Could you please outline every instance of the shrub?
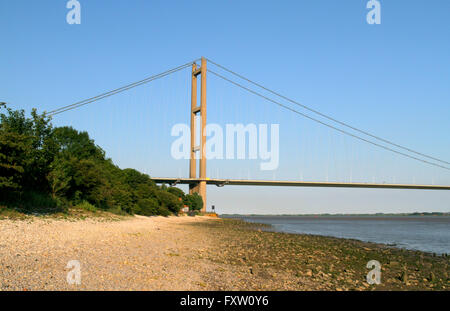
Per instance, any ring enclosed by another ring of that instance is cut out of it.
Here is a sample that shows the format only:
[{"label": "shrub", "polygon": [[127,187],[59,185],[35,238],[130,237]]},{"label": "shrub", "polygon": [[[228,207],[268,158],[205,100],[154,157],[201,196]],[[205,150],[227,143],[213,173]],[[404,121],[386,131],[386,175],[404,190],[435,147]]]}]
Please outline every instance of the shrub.
[{"label": "shrub", "polygon": [[183,200],[185,199],[185,195],[183,191],[180,189],[176,187],[171,187],[167,189],[168,192]]},{"label": "shrub", "polygon": [[168,216],[172,213],[165,207],[160,205],[158,201],[156,199],[148,198],[146,199],[140,199],[133,210],[135,214],[146,216],[153,216],[155,215]]},{"label": "shrub", "polygon": [[45,214],[49,213],[66,212],[66,206],[64,201],[60,200],[53,199],[50,195],[42,193],[36,192],[25,192],[22,197],[18,205],[17,209],[21,212],[29,214],[34,213]]},{"label": "shrub", "polygon": [[186,197],[185,202],[186,205],[188,205],[191,211],[200,211],[203,207],[203,200],[201,196],[196,193],[194,193],[191,195],[189,194],[184,197]]},{"label": "shrub", "polygon": [[166,217],[171,215],[171,212],[166,208],[162,206],[158,206],[158,211],[157,215],[158,215]]},{"label": "shrub", "polygon": [[[26,117],[24,110],[15,111],[0,102],[0,204],[25,213],[54,213],[67,211],[68,206],[72,206],[89,211],[103,210],[122,215],[135,213],[145,215],[164,215],[177,214],[187,201],[184,192],[180,189],[164,185],[160,187],[147,175],[132,169],[121,169],[110,159],[105,158],[105,153],[89,136],[87,132],[80,132],[70,127],[52,127],[51,120],[46,114],[39,115],[34,108],[30,117]],[[193,197],[188,200],[191,209],[202,209],[198,197]]]},{"label": "shrub", "polygon": [[110,208],[107,211],[114,214],[124,216],[128,214],[123,210],[122,211],[121,207],[115,206]]},{"label": "shrub", "polygon": [[166,191],[161,191],[159,192],[158,193],[158,199],[160,203],[161,206],[167,209],[171,212],[175,214],[179,214],[178,213],[182,207],[183,204],[177,196],[173,194]]},{"label": "shrub", "polygon": [[157,201],[154,199],[148,198],[146,199],[140,199],[137,203],[137,207],[135,211],[136,214],[147,216],[158,215],[159,205]]},{"label": "shrub", "polygon": [[91,204],[87,201],[82,201],[82,202],[76,205],[75,208],[77,208],[92,212],[96,212],[97,210],[97,208],[93,205]]}]

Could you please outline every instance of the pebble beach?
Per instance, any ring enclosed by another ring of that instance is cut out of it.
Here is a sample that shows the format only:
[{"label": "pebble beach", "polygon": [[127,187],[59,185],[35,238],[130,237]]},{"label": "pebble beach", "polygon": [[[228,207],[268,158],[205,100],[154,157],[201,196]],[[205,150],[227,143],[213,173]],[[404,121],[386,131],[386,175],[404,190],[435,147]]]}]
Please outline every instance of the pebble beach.
[{"label": "pebble beach", "polygon": [[[244,221],[203,216],[191,217],[152,217],[135,216],[112,219],[99,217],[82,219],[54,219],[50,217],[28,217],[24,219],[0,219],[0,291],[71,290],[180,290],[184,291],[201,290],[328,290],[337,291],[358,290],[449,290],[449,257],[393,248],[388,246],[335,238],[274,232],[268,230],[266,225],[245,223]],[[366,267],[369,260],[378,260],[381,265],[381,284],[367,284],[366,275],[371,270]],[[71,270],[67,265],[74,260],[80,263],[80,284],[69,284],[66,277]]]}]

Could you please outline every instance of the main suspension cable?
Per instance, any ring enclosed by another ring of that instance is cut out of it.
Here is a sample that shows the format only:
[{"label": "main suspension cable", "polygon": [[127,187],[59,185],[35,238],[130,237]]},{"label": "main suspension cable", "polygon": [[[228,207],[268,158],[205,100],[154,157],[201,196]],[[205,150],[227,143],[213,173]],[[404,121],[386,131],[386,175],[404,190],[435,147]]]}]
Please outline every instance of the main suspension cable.
[{"label": "main suspension cable", "polygon": [[53,116],[70,110],[75,109],[80,107],[97,101],[111,96],[150,82],[156,80],[174,73],[186,68],[194,63],[199,60],[195,60],[185,64],[166,71],[164,72],[133,83],[127,85],[104,93],[75,103],[70,105],[64,106],[57,109],[53,110],[48,113],[48,116]]},{"label": "main suspension cable", "polygon": [[221,75],[209,69],[207,71],[216,76],[228,82],[249,92],[266,100],[302,116],[330,128],[357,139],[373,145],[384,149],[403,156],[425,163],[448,170],[450,170],[450,168],[442,165],[425,160],[416,157],[393,149],[375,142],[369,140],[341,129],[317,119],[281,103],[244,86]]},{"label": "main suspension cable", "polygon": [[218,67],[260,88],[296,105],[308,110],[314,113],[346,127],[363,134],[388,144],[392,145],[396,147],[418,155],[446,164],[450,164],[450,162],[445,161],[425,154],[400,145],[388,140],[372,134],[366,131],[359,129],[344,122],[338,120],[325,114],[318,111],[298,102],[276,92],[237,73],[209,59],[208,58],[208,62],[209,62]]}]

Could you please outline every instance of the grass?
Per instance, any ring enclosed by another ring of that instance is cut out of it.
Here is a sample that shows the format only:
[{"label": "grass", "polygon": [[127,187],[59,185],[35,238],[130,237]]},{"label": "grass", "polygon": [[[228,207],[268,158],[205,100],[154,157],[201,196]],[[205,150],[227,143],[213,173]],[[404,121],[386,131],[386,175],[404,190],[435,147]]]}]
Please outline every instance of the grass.
[{"label": "grass", "polygon": [[95,213],[96,212],[99,210],[93,205],[86,201],[83,201],[83,202],[79,204],[74,207],[76,209],[80,209]]},{"label": "grass", "polygon": [[30,217],[30,216],[20,212],[14,209],[9,208],[5,206],[1,206],[0,204],[0,220],[3,219],[23,220],[24,220]]},{"label": "grass", "polygon": [[131,216],[118,207],[111,208],[107,210],[100,209],[86,201],[82,201],[81,203],[74,205],[70,202],[64,199],[58,198],[53,198],[50,196],[45,194],[34,192],[26,192],[18,199],[4,203],[0,202],[0,219],[8,219],[19,220],[32,219],[33,217],[37,217],[53,219],[67,219],[71,220],[91,218],[118,219],[122,219],[127,216]]},{"label": "grass", "polygon": [[92,219],[108,221],[118,221],[126,219],[133,216],[127,215],[129,216],[120,215],[106,211],[91,208],[85,205],[77,205],[77,206],[70,208],[66,211],[50,213],[41,213],[43,214],[35,213],[32,214],[28,213],[24,213],[13,208],[9,208],[5,206],[0,206],[0,220],[4,219],[15,220],[33,220],[34,218],[75,221],[79,220]]}]

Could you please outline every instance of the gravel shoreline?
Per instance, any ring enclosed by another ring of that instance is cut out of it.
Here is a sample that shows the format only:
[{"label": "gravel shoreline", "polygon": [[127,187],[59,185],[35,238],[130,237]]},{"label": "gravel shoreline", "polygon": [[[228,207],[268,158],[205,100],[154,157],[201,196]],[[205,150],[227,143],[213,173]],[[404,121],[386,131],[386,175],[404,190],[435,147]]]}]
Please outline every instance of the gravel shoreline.
[{"label": "gravel shoreline", "polygon": [[[75,221],[35,217],[24,220],[0,220],[0,290],[218,290],[371,290],[382,289],[395,290],[426,289],[449,290],[448,257],[436,257],[418,252],[399,250],[362,242],[330,238],[262,231],[260,225],[245,223],[241,221],[208,217],[150,217],[134,216],[115,221],[92,218]],[[369,285],[364,279],[369,270],[365,266],[369,259],[379,260],[382,265],[382,285]],[[72,260],[79,260],[81,267],[81,285],[69,285],[66,278],[70,270],[65,267]]]},{"label": "gravel shoreline", "polygon": [[[186,230],[184,224],[206,221],[206,217],[143,217],[138,216],[119,221],[104,221],[100,219],[92,219],[72,221],[45,219],[36,218],[23,221],[0,220],[0,290],[7,290],[170,290],[201,290],[202,275],[209,273],[210,266],[206,265],[193,266],[192,259],[199,249],[208,247],[210,239],[201,237],[201,229]],[[81,285],[69,285],[65,279],[70,269],[65,269],[70,260],[78,260],[81,265]]]}]

